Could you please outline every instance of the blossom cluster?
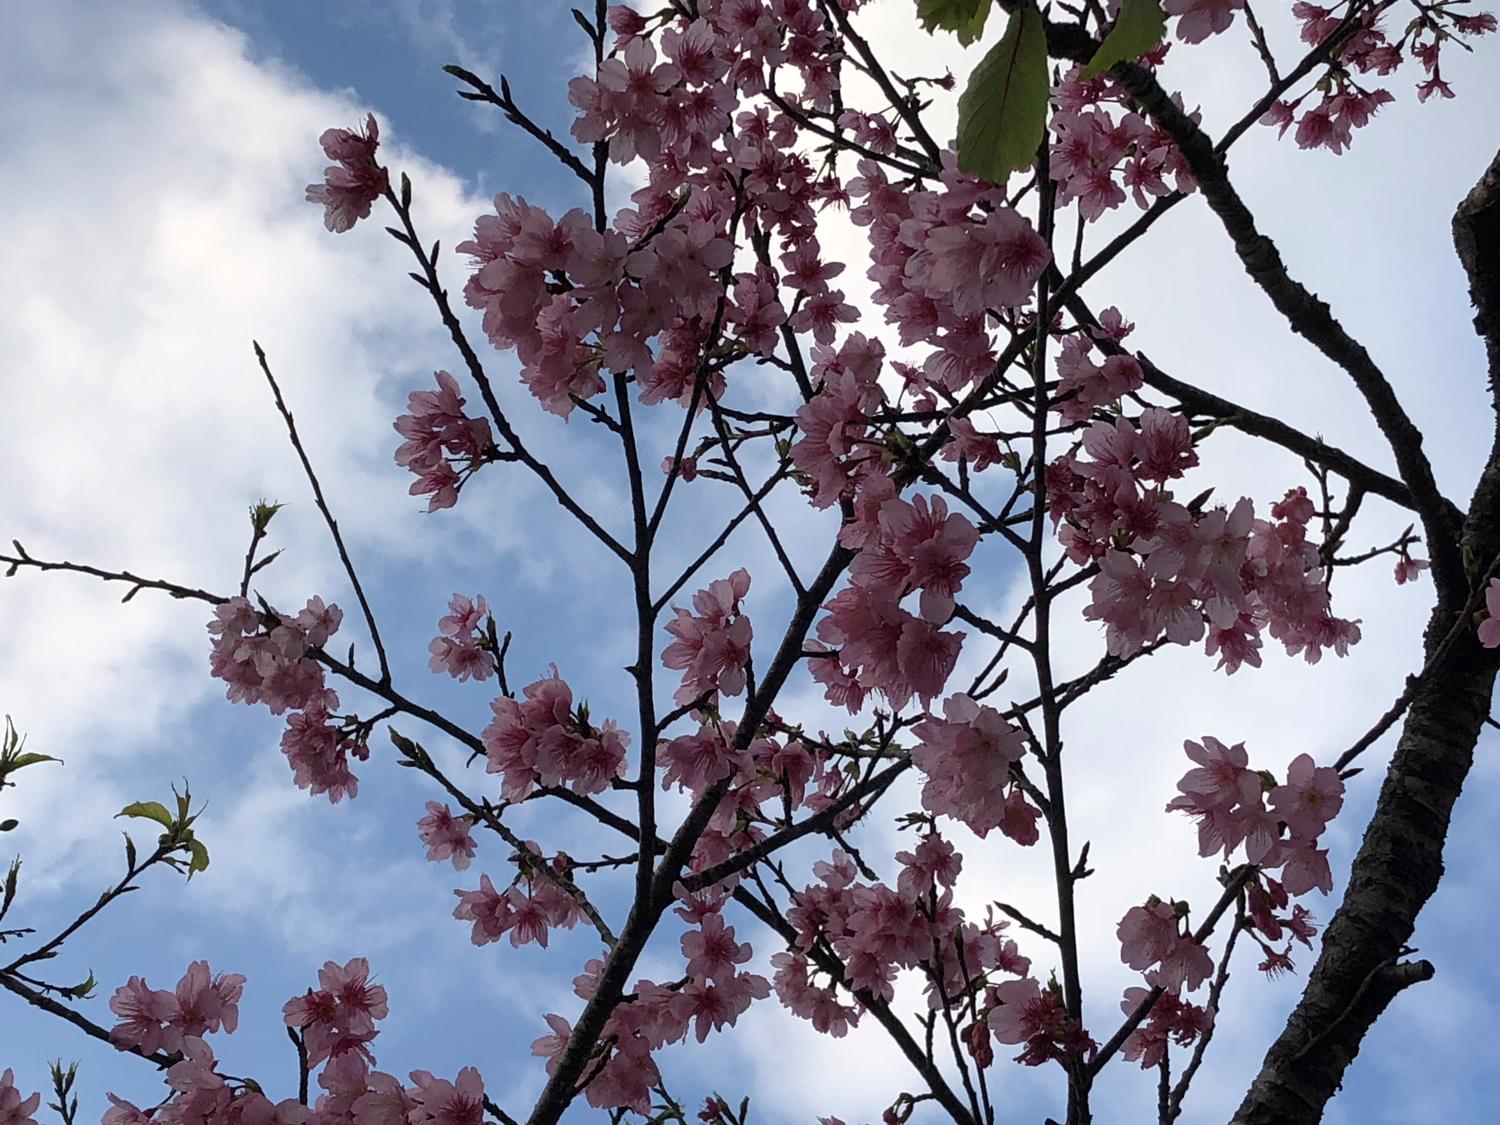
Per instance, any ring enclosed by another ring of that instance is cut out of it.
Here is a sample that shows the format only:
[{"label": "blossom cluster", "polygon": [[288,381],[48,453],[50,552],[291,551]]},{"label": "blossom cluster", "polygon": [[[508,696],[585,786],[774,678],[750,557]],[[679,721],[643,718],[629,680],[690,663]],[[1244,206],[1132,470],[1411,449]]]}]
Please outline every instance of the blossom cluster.
[{"label": "blossom cluster", "polygon": [[462,871],[468,868],[478,847],[471,834],[472,824],[470,818],[463,816],[455,817],[447,804],[429,800],[426,804],[427,813],[417,821],[420,839],[427,847],[427,858],[435,863],[450,859],[455,870]]},{"label": "blossom cluster", "polygon": [[217,607],[208,627],[211,636],[210,673],[228,684],[227,696],[232,702],[263,703],[277,716],[291,710],[280,742],[297,784],[315,795],[326,794],[332,803],[357,794],[358,782],[349,765],[349,757],[368,758],[368,747],[358,729],[332,720],[340,698],[326,683],[323,668],[312,653],[328,643],[342,622],[342,610],[314,596],[295,617],[257,611],[246,597],[231,598]]},{"label": "blossom cluster", "polygon": [[497,941],[508,934],[512,948],[533,942],[546,949],[552,928],[572,929],[582,916],[578,903],[562,885],[569,863],[564,855],[552,861],[551,876],[538,868],[549,861],[541,856],[535,844],[528,844],[524,856],[518,855],[518,872],[512,884],[503,892],[497,890],[488,874],[481,875],[479,888],[471,891],[454,890],[459,901],[453,912],[455,918],[472,923],[471,940],[477,947]]},{"label": "blossom cluster", "polygon": [[133,975],[110,999],[110,1009],[120,1020],[109,1032],[114,1043],[148,1053],[180,1051],[185,1039],[219,1031],[234,1032],[238,1022],[238,1005],[246,978],[239,973],[213,975],[206,961],[194,961],[172,991],[150,988],[143,978]]},{"label": "blossom cluster", "polygon": [[480,628],[490,614],[486,599],[481,595],[472,600],[456,592],[450,601],[449,614],[438,620],[439,635],[429,643],[429,667],[434,672],[445,672],[462,682],[471,679],[482,682],[495,674],[494,654],[482,647],[487,638]]},{"label": "blossom cluster", "polygon": [[[1453,90],[1441,75],[1442,46],[1487,34],[1497,29],[1496,16],[1486,12],[1466,14],[1447,5],[1422,6],[1422,14],[1392,40],[1380,23],[1386,8],[1380,5],[1361,14],[1330,53],[1326,75],[1316,88],[1321,96],[1315,105],[1305,105],[1314,91],[1272,103],[1261,120],[1283,135],[1295,124],[1294,140],[1301,149],[1325,148],[1337,155],[1350,146],[1354,129],[1365,126],[1382,106],[1395,101],[1388,89],[1363,86],[1356,75],[1389,76],[1409,57],[1418,60],[1426,77],[1416,85],[1418,100],[1424,103],[1431,97],[1454,98]],[[1301,24],[1300,35],[1303,42],[1314,48],[1340,33],[1346,18],[1330,8],[1300,0],[1290,9]]]},{"label": "blossom cluster", "polygon": [[[1172,192],[1187,193],[1196,189],[1196,183],[1173,139],[1158,125],[1150,123],[1128,107],[1133,102],[1128,92],[1105,76],[1082,78],[1082,68],[1075,67],[1053,90],[1054,109],[1049,122],[1054,136],[1049,153],[1049,173],[1058,186],[1059,203],[1076,202],[1081,219],[1092,222],[1126,202],[1127,189],[1136,206],[1143,209]],[[1202,116],[1195,110],[1188,116],[1196,123]],[[1174,102],[1182,109],[1180,95],[1174,95]]]},{"label": "blossom cluster", "polygon": [[[817,639],[827,649],[836,650],[836,657],[813,660],[812,673],[831,702],[857,712],[871,692],[881,692],[895,709],[903,708],[914,694],[927,703],[940,694],[957,661],[965,634],[943,628],[956,610],[956,596],[970,571],[966,561],[979,541],[979,531],[965,515],[950,511],[942,497],[917,495],[909,501],[897,496],[891,477],[876,476],[868,478],[854,507],[857,517],[842,530],[841,543],[860,550],[850,568],[850,584],[823,607],[828,613],[817,625]],[[918,615],[902,607],[904,597],[919,592]]]},{"label": "blossom cluster", "polygon": [[1041,813],[1027,800],[1013,767],[1022,760],[1026,746],[1025,732],[1005,720],[994,708],[978,704],[968,695],[956,694],[944,701],[944,719],[928,716],[913,727],[920,743],[911,751],[912,761],[927,778],[922,791],[922,804],[929,812],[950,816],[964,823],[982,839],[994,828],[1022,845],[1033,845],[1039,838],[1037,823]]},{"label": "blossom cluster", "polygon": [[[974,1004],[962,1004],[964,1047],[981,1067],[993,1061],[992,1041],[1023,1048],[1016,1060],[1028,1065],[1083,1056],[1094,1043],[1068,1014],[1056,990],[1029,977],[1030,962],[1004,932],[1008,924],[990,917],[982,924],[969,921],[953,901],[953,890],[963,858],[935,832],[929,832],[911,852],[897,853],[902,869],[897,887],[860,880],[857,862],[841,848],[813,867],[819,881],[797,892],[786,918],[799,933],[795,948],[772,957],[777,995],[785,1006],[823,1032],[839,1037],[856,1024],[870,1003],[892,1001],[898,971],[917,968],[926,978],[928,1005],[935,1010],[950,1006],[956,998],[974,997]],[[836,953],[842,968],[836,976],[819,952],[825,946]],[[840,987],[851,994],[841,999]]]},{"label": "blossom cluster", "polygon": [[572,690],[554,665],[551,675],[524,687],[522,700],[501,696],[491,703],[494,717],[481,735],[488,757],[488,772],[502,774],[502,792],[507,801],[522,801],[538,787],[565,786],[582,796],[605,791],[613,779],[623,775],[629,737],[610,719],[596,729],[589,723],[586,706],[574,710]]},{"label": "blossom cluster", "polygon": [[684,706],[702,697],[716,698],[719,693],[734,696],[744,690],[753,634],[751,620],[742,612],[741,603],[749,591],[751,580],[747,571],[741,567],[725,579],[716,580],[693,596],[693,613],[674,606],[675,619],[665,626],[675,641],[663,652],[662,661],[667,668],[684,671],[682,683],[674,697],[677,703]]},{"label": "blossom cluster", "polygon": [[[1271,508],[1270,519],[1257,519],[1250,499],[1206,510],[1177,502],[1168,487],[1198,461],[1187,418],[1163,408],[1149,407],[1133,418],[1120,415],[1088,425],[1079,449],[1053,460],[1046,472],[1048,509],[1069,557],[1080,564],[1095,563],[1098,569],[1084,615],[1105,625],[1109,653],[1125,658],[1161,638],[1178,645],[1204,640],[1206,652],[1231,674],[1243,664],[1259,666],[1262,630],[1314,664],[1329,647],[1341,655],[1361,636],[1357,623],[1332,615],[1322,562],[1306,532],[1317,509],[1302,487],[1293,489]],[[1062,408],[1078,418],[1077,399],[1094,407],[1139,385],[1139,365],[1125,355],[1122,363],[1097,365],[1089,356],[1094,343],[1076,334],[1058,356],[1061,385],[1071,393]]]},{"label": "blossom cluster", "polygon": [[392,426],[405,440],[396,451],[395,462],[418,476],[408,489],[411,495],[430,495],[428,512],[449,508],[456,504],[460,489],[480,466],[495,456],[488,420],[467,417],[463,409],[466,403],[453,376],[442,370],[435,372],[437,391],[414,391],[409,394],[408,411],[396,419]]},{"label": "blossom cluster", "polygon": [[373,203],[388,189],[388,173],[375,159],[379,138],[378,124],[372,113],[367,118],[362,131],[331,127],[320,136],[320,143],[327,157],[337,163],[326,169],[324,183],[307,185],[306,200],[324,205],[326,229],[336,233],[347,232],[357,221],[369,217]]},{"label": "blossom cluster", "polygon": [[[206,964],[195,962],[178,988],[172,1017],[155,1015],[172,1009],[173,993],[151,994],[136,977],[115,995],[126,1021],[112,1033],[119,1044],[152,1051],[142,1036],[152,1022],[163,1023],[161,1043],[178,1058],[167,1070],[168,1100],[147,1111],[110,1093],[111,1108],[103,1116],[107,1125],[482,1125],[485,1087],[477,1071],[465,1067],[452,1082],[420,1070],[410,1072],[411,1086],[377,1070],[371,1044],[378,1034],[375,1024],[389,1013],[385,987],[371,982],[368,961],[355,957],[342,966],[330,960],[318,973],[318,986],[284,1004],[283,1017],[321,1091],[311,1106],[293,1097],[273,1103],[255,1083],[221,1074],[214,1051],[202,1036],[221,1029],[233,1033],[243,976],[229,975],[209,980]],[[0,1112],[6,1111],[10,1071],[0,1078]],[[19,1104],[21,1117],[14,1125],[27,1125],[23,1116],[35,1107],[33,1100]]]},{"label": "blossom cluster", "polygon": [[993,314],[1025,305],[1038,278],[1052,258],[1045,243],[1026,218],[1010,207],[1003,191],[975,177],[959,172],[953,152],[945,153],[938,179],[943,190],[916,189],[893,182],[885,166],[872,159],[861,160],[847,191],[860,202],[849,211],[852,222],[867,229],[871,255],[870,279],[877,285],[872,299],[885,308],[885,320],[897,328],[902,346],[928,345],[930,349],[920,365],[903,365],[900,372],[914,391],[960,392],[987,376],[994,367],[995,352],[990,320]]}]

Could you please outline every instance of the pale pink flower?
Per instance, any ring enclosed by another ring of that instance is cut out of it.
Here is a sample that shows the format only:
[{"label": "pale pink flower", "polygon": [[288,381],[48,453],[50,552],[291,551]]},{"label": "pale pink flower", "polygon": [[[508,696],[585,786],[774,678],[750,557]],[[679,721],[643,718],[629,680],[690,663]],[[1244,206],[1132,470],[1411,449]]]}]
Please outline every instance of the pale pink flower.
[{"label": "pale pink flower", "polygon": [[338,233],[347,231],[359,220],[369,216],[373,202],[388,189],[387,170],[375,162],[375,154],[379,141],[378,125],[372,114],[367,116],[363,131],[332,128],[322,134],[320,141],[326,155],[338,163],[326,169],[324,183],[307,185],[306,201],[324,204],[325,224],[329,231]]},{"label": "pale pink flower", "polygon": [[725,925],[721,915],[711,914],[703,918],[700,929],[687,931],[681,939],[682,954],[687,958],[687,975],[700,979],[717,981],[733,977],[738,972],[737,967],[751,958],[752,950],[748,943],[743,944],[736,942],[734,928]]},{"label": "pale pink flower", "polygon": [[455,817],[447,804],[429,800],[426,804],[427,814],[417,822],[422,842],[427,845],[427,858],[435,863],[450,858],[455,869],[461,871],[467,869],[476,850],[476,844],[471,835],[471,823],[467,817]]},{"label": "pale pink flower", "polygon": [[484,1085],[478,1071],[472,1067],[463,1067],[454,1082],[436,1078],[427,1071],[412,1071],[410,1075],[413,1086],[406,1091],[414,1104],[407,1117],[410,1125],[482,1125],[484,1112]]},{"label": "pale pink flower", "polygon": [[1309,839],[1282,841],[1279,851],[1281,866],[1281,881],[1288,893],[1295,896],[1307,893],[1316,888],[1326,895],[1332,891],[1332,877],[1326,849],[1318,849]]},{"label": "pale pink flower", "polygon": [[1487,617],[1478,626],[1478,639],[1481,645],[1488,648],[1500,648],[1500,578],[1491,578],[1485,593]]},{"label": "pale pink flower", "polygon": [[1344,784],[1333,767],[1317,767],[1310,755],[1304,753],[1293,759],[1288,768],[1286,784],[1273,788],[1270,793],[1271,808],[1287,826],[1290,835],[1295,839],[1315,840],[1343,805]]},{"label": "pale pink flower", "polygon": [[111,1040],[128,1047],[134,1047],[147,1054],[161,1050],[169,1030],[164,1026],[176,1015],[177,1005],[175,994],[167,991],[151,989],[143,978],[133,975],[125,984],[117,989],[110,1001],[110,1008],[121,1020],[110,1031]]},{"label": "pale pink flower", "polygon": [[673,606],[675,618],[664,627],[676,639],[663,653],[662,662],[668,668],[684,671],[683,682],[673,698],[680,705],[685,705],[702,696],[721,692],[728,695],[736,695],[744,689],[753,633],[750,619],[742,612],[741,603],[750,588],[751,578],[745,569],[739,568],[725,579],[716,580],[693,596],[693,612]]},{"label": "pale pink flower", "polygon": [[40,1092],[35,1092],[28,1097],[22,1098],[15,1083],[12,1069],[7,1068],[0,1075],[0,1125],[38,1125],[32,1115],[36,1112],[40,1104]]},{"label": "pale pink flower", "polygon": [[1163,9],[1166,14],[1179,17],[1175,29],[1176,35],[1186,43],[1198,43],[1212,35],[1226,31],[1233,21],[1235,12],[1244,7],[1243,0],[1164,0]]},{"label": "pale pink flower", "polygon": [[693,1021],[697,1042],[703,1042],[711,1030],[718,1030],[726,1026],[733,1026],[739,1016],[745,1012],[754,999],[763,999],[770,995],[770,985],[764,978],[754,974],[728,974],[712,980],[692,979],[671,1002],[672,1013],[681,1021]]},{"label": "pale pink flower", "polygon": [[461,900],[452,913],[455,918],[473,923],[471,938],[473,944],[480,946],[500,939],[514,924],[514,910],[509,898],[497,891],[487,874],[481,874],[479,888],[473,891],[455,890],[454,894]]},{"label": "pale pink flower", "polygon": [[920,741],[911,752],[913,762],[926,777],[921,797],[924,809],[959,819],[982,838],[1003,821],[1006,791],[1011,781],[1011,766],[1022,758],[1027,741],[1023,732],[1003,719],[996,709],[979,704],[967,695],[957,694],[945,700],[943,720],[928,716],[912,729]]}]

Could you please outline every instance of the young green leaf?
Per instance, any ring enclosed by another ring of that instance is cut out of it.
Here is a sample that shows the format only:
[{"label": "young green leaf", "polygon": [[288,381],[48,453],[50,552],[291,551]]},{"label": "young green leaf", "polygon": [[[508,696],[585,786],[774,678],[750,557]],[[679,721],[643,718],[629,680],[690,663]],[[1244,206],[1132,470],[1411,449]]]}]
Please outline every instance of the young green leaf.
[{"label": "young green leaf", "polygon": [[195,837],[187,843],[192,858],[189,864],[188,876],[189,880],[194,873],[206,870],[209,866],[209,855],[205,845]]},{"label": "young green leaf", "polygon": [[937,29],[947,30],[956,34],[961,44],[967,47],[981,37],[993,0],[919,0],[918,17],[926,31],[932,32]]},{"label": "young green leaf", "polygon": [[125,816],[152,820],[170,830],[173,824],[173,818],[167,808],[159,802],[137,802],[126,806],[115,818]]},{"label": "young green leaf", "polygon": [[0,896],[0,919],[4,918],[16,896],[19,869],[21,865],[21,859],[17,856],[13,861],[7,873],[4,883],[3,896]]},{"label": "young green leaf", "polygon": [[1115,23],[1082,73],[1083,78],[1096,77],[1118,62],[1136,59],[1154,48],[1163,39],[1165,32],[1165,17],[1160,0],[1123,0]]},{"label": "young green leaf", "polygon": [[1004,35],[973,71],[958,104],[958,162],[960,169],[1003,186],[1012,171],[1030,164],[1045,133],[1048,94],[1047,51],[1043,19],[1036,7],[1018,8],[1011,16]]}]

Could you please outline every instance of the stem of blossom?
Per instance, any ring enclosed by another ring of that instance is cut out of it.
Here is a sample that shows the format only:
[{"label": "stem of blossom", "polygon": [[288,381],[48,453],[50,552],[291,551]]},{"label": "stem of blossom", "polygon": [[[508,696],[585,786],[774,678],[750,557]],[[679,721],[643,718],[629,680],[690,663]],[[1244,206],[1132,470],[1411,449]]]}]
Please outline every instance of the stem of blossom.
[{"label": "stem of blossom", "polygon": [[258,342],[252,341],[257,360],[271,390],[278,410],[288,431],[289,438],[311,487],[316,505],[327,526],[370,632],[372,643],[376,651],[382,683],[390,683],[391,676],[388,659],[374,615],[336,522],[324,496],[319,480],[298,434],[293,416],[269,367],[266,354]]},{"label": "stem of blossom", "polygon": [[[638,819],[643,837],[650,839],[656,835],[655,800],[656,750],[657,730],[653,677],[655,624],[657,611],[653,605],[650,592],[650,564],[655,530],[648,521],[645,507],[644,486],[634,430],[626,376],[616,371],[613,379],[631,502],[634,540],[630,567],[637,628],[636,660],[629,670],[635,683],[641,744],[637,797]],[[636,876],[636,901],[643,901],[649,896],[654,858],[648,848],[640,850]]]},{"label": "stem of blossom", "polygon": [[68,561],[54,562],[39,560],[29,555],[18,541],[13,541],[15,556],[0,553],[0,565],[7,566],[6,577],[12,577],[23,567],[43,571],[60,571],[86,575],[107,582],[119,582],[131,584],[132,589],[123,600],[128,600],[142,589],[160,590],[177,599],[188,599],[202,601],[215,606],[224,603],[227,599],[204,590],[156,579],[143,578],[128,571],[109,571],[88,565]]},{"label": "stem of blossom", "polygon": [[1029,918],[1016,908],[1006,903],[996,901],[995,905],[999,910],[1018,923],[1023,928],[1032,932],[1055,944],[1061,945],[1062,938],[1053,931]]},{"label": "stem of blossom", "polygon": [[481,101],[497,106],[508,120],[530,135],[545,147],[568,169],[592,189],[596,182],[595,176],[583,162],[548,130],[543,129],[521,110],[512,98],[508,81],[501,75],[501,91],[497,93],[490,85],[471,72],[458,65],[446,65],[442,70],[472,87],[472,91],[458,91],[459,96],[469,101]]},{"label": "stem of blossom", "polygon": [[[1051,599],[1043,557],[1046,539],[1047,390],[1046,369],[1052,311],[1049,276],[1044,270],[1036,286],[1036,309],[1031,360],[1033,427],[1030,458],[1033,490],[1031,524],[1025,555],[1034,606],[1034,641],[1030,651],[1041,703],[1045,789],[1049,803],[1046,819],[1052,854],[1058,913],[1064,1006],[1071,1018],[1082,1023],[1082,989],[1079,965],[1075,905],[1075,891],[1068,831],[1062,762],[1061,713],[1054,684],[1050,650],[1050,621]],[[1053,244],[1056,193],[1049,166],[1050,149],[1045,137],[1036,157],[1039,198],[1038,231],[1050,250]],[[1088,1074],[1077,1059],[1065,1064],[1069,1074],[1067,1125],[1088,1125],[1091,1119],[1088,1101]]]},{"label": "stem of blossom", "polygon": [[296,1049],[298,1064],[298,1102],[304,1106],[308,1105],[309,1069],[305,1040],[298,1029],[288,1026],[286,1030],[288,1037]]},{"label": "stem of blossom", "polygon": [[854,46],[865,65],[866,71],[879,87],[890,105],[902,118],[935,167],[940,167],[943,151],[927,129],[910,98],[901,96],[866,40],[855,29],[842,3],[819,0],[826,14],[831,16],[845,39]]}]

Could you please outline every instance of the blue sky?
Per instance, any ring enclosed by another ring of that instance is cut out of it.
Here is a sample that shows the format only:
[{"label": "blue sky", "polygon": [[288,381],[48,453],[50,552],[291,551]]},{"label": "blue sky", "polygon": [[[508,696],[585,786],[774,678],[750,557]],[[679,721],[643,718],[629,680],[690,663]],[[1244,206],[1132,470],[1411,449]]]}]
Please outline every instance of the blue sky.
[{"label": "blue sky", "polygon": [[[252,335],[266,347],[371,589],[402,683],[477,730],[487,720],[489,692],[428,674],[424,648],[451,592],[486,593],[515,639],[509,666],[523,684],[556,662],[597,714],[629,721],[623,575],[515,473],[432,518],[406,497],[389,426],[408,394],[456,360],[395,246],[373,223],[335,239],[300,192],[322,169],[317,133],[376,111],[395,165],[411,171],[424,235],[455,246],[497,189],[523,194],[557,214],[581,202],[574,182],[513,130],[455,96],[444,62],[507,73],[523,104],[561,136],[570,121],[564,82],[579,66],[581,39],[562,5],[520,3],[59,3],[19,11],[1,48],[0,197],[9,201],[9,268],[0,279],[0,382],[9,420],[0,529],[38,554],[116,565],[222,590],[234,585],[244,548],[245,508],[263,495],[289,502],[272,535],[287,551],[260,588],[281,604],[318,592],[354,608],[251,358]],[[376,754],[357,801],[332,808],[290,786],[271,715],[226,704],[207,674],[203,607],[117,594],[78,580],[26,576],[0,588],[0,709],[67,768],[37,767],[6,800],[23,827],[2,842],[27,858],[14,917],[47,933],[86,905],[119,863],[117,809],[187,778],[208,806],[201,823],[215,866],[191,884],[154,877],[47,966],[65,983],[94,971],[102,985],[88,1012],[108,1024],[107,995],[131,973],[169,988],[192,958],[250,976],[238,1035],[215,1040],[227,1068],[288,1092],[295,1077],[278,1010],[327,960],[367,954],[393,999],[377,1050],[384,1070],[481,1068],[492,1096],[516,1111],[542,1080],[527,1051],[546,1011],[574,1012],[569,981],[595,946],[581,930],[543,951],[474,946],[450,917],[453,890],[502,865],[490,846],[465,876],[425,862],[413,826],[431,792]],[[1446,228],[1451,209],[1493,153],[1485,106],[1500,100],[1500,67],[1484,52],[1452,61],[1459,101],[1416,107],[1409,84],[1345,157],[1302,153],[1257,131],[1234,156],[1239,183],[1293,265],[1385,363],[1418,418],[1446,486],[1464,496],[1486,436],[1480,362]],[[1393,587],[1385,568],[1340,576],[1341,612],[1365,619],[1365,642],[1351,659],[1308,669],[1279,657],[1226,681],[1196,653],[1169,652],[1079,709],[1071,735],[1076,814],[1103,877],[1085,884],[1091,1029],[1111,1027],[1128,973],[1119,964],[1112,923],[1150,892],[1207,900],[1214,864],[1194,857],[1190,824],[1159,813],[1183,768],[1181,739],[1213,732],[1276,768],[1300,752],[1336,756],[1384,707],[1414,663],[1427,590]],[[1402,998],[1373,1034],[1328,1117],[1339,1122],[1482,1121],[1500,1083],[1488,1074],[1498,972],[1484,953],[1498,917],[1484,857],[1497,814],[1495,740],[1488,736],[1453,831],[1448,880],[1422,920],[1417,943],[1440,975]],[[1250,290],[1203,207],[1189,201],[1100,281],[1098,305],[1115,299],[1139,325],[1139,346],[1164,366],[1379,460],[1375,439],[1344,387]],[[878,1033],[827,1042],[768,1002],[706,1049],[668,1053],[663,1067],[680,1098],[751,1093],[763,1122],[874,1118],[908,1079]],[[103,1112],[105,1089],[149,1105],[161,1087],[149,1068],[0,997],[0,1058],[27,1091],[43,1086],[46,1060],[79,1058],[85,1119]],[[1185,1122],[1223,1120],[1302,980],[1263,981],[1245,961]],[[533,443],[609,522],[623,510],[594,433],[535,413],[506,356],[491,367]],[[990,845],[966,849],[969,899],[1046,903],[1042,858]],[[1300,480],[1296,464],[1228,438],[1211,463],[1222,490],[1270,499]],[[1177,72],[1216,126],[1257,80],[1242,56],[1205,53]],[[948,44],[910,39],[904,0],[880,0],[871,27],[928,71],[972,65]],[[751,611],[769,639],[786,603],[764,544],[746,534],[735,553],[758,577]],[[587,826],[524,809],[515,826],[581,856],[615,847]],[[1017,1120],[1037,1120],[1055,1104],[1049,1074],[1007,1068],[999,1081]],[[1144,1121],[1153,1083],[1115,1067],[1101,1097],[1101,1120]],[[1381,770],[1359,777],[1333,836],[1339,884]],[[696,551],[713,498],[687,495],[669,546],[682,559]],[[819,558],[827,524],[799,505],[785,509],[799,562]],[[1103,643],[1078,620],[1062,630],[1065,657],[1091,663]],[[1015,575],[993,565],[980,596],[993,608],[1016,601]],[[1390,539],[1405,521],[1372,505],[1369,541]],[[812,723],[833,721],[804,681],[792,699]],[[865,828],[873,855],[897,841],[885,820]],[[665,946],[642,969],[672,972]],[[464,274],[449,256],[446,277],[456,292]]]}]

